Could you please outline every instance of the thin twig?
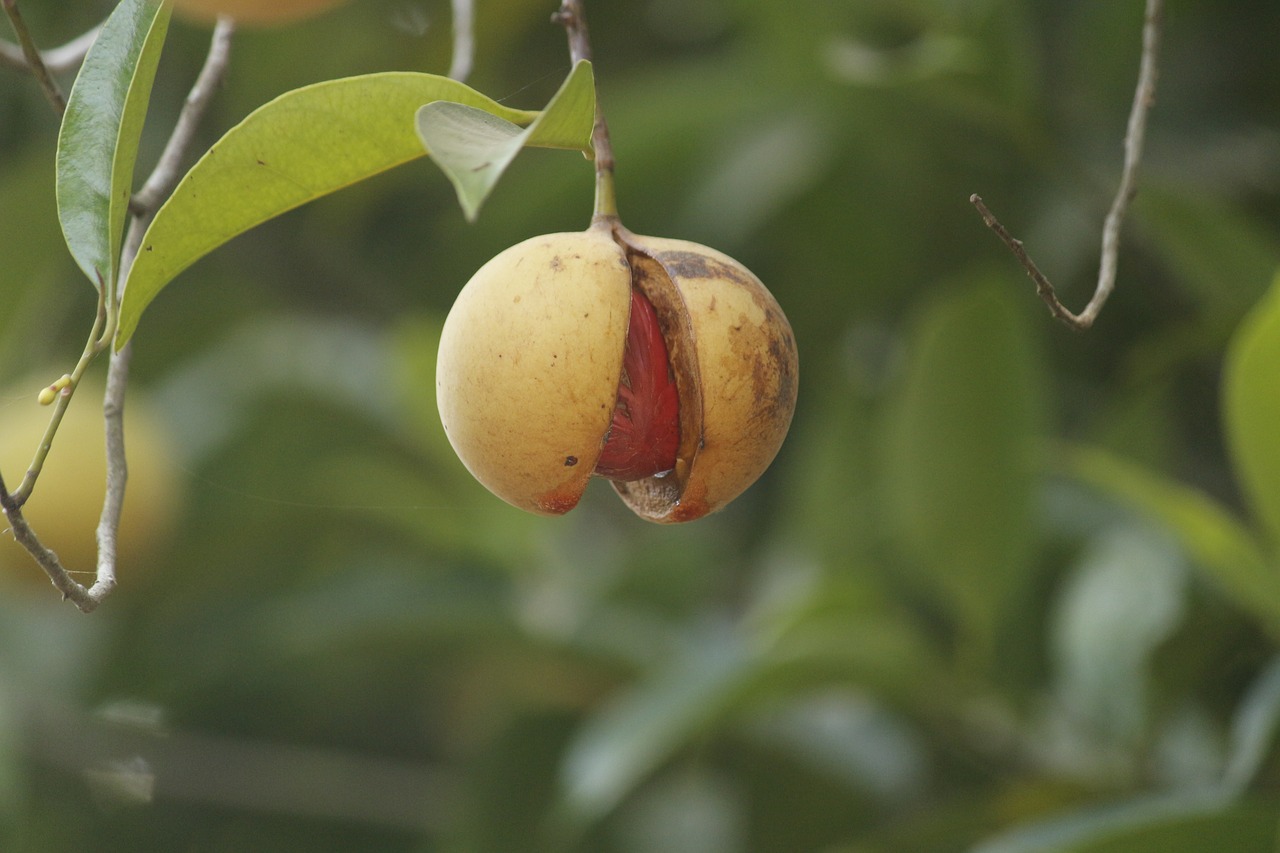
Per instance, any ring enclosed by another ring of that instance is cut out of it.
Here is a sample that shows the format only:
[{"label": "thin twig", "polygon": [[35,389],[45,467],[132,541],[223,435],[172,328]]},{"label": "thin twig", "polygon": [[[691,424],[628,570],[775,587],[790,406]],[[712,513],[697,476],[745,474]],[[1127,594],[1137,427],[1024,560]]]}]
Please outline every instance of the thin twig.
[{"label": "thin twig", "polygon": [[[97,37],[101,29],[99,25],[61,46],[40,51],[40,55],[44,65],[52,74],[61,74],[72,70],[80,64]],[[16,71],[27,72],[30,68],[22,47],[0,39],[0,67],[6,67]]]},{"label": "thin twig", "polygon": [[453,43],[451,63],[448,77],[463,83],[471,73],[474,57],[474,33],[473,29],[474,13],[472,0],[452,0],[452,17]]},{"label": "thin twig", "polygon": [[66,100],[61,90],[51,74],[22,17],[16,0],[0,0],[17,36],[27,70],[35,77],[46,97],[60,115],[65,112]]},{"label": "thin twig", "polygon": [[25,519],[20,506],[16,504],[5,486],[2,478],[0,478],[0,506],[3,510],[15,541],[25,549],[47,573],[56,588],[62,593],[64,598],[72,601],[84,612],[89,612],[96,607],[96,603],[89,603],[87,590],[73,579],[62,565],[56,553],[44,546]]},{"label": "thin twig", "polygon": [[[21,506],[35,485],[34,478],[18,501],[0,478],[0,503],[15,538],[44,569],[57,589],[83,612],[92,612],[116,586],[117,538],[127,478],[123,417],[132,344],[111,353],[103,405],[107,471],[106,493],[97,531],[98,555],[95,582],[87,588],[71,578],[55,553],[43,545],[23,516]],[[191,91],[160,160],[131,205],[131,219],[121,254],[119,281],[123,283],[139,249],[148,224],[177,181],[177,171],[214,91],[220,86],[227,67],[233,27],[229,21],[220,19],[213,35],[209,55]],[[110,333],[100,333],[105,319],[118,317],[121,294],[118,286],[108,294],[108,283],[100,283],[100,312],[81,364],[112,344]],[[59,419],[75,387],[74,383],[62,391],[54,417]]]},{"label": "thin twig", "polygon": [[229,58],[230,47],[235,27],[233,19],[220,17],[215,26],[206,60],[192,88],[188,94],[174,129],[152,173],[131,200],[130,209],[137,215],[145,215],[157,209],[162,201],[172,192],[180,177],[182,160],[209,105],[224,77]]},{"label": "thin twig", "polygon": [[1130,203],[1137,192],[1137,176],[1142,156],[1148,113],[1154,103],[1158,71],[1158,58],[1163,17],[1163,0],[1147,0],[1143,31],[1143,44],[1138,81],[1124,139],[1124,163],[1119,187],[1105,221],[1103,229],[1098,281],[1092,298],[1079,314],[1073,313],[1060,302],[1053,286],[1027,254],[1023,246],[993,215],[977,194],[971,195],[970,200],[978,210],[985,224],[995,232],[1020,262],[1035,284],[1038,293],[1054,317],[1074,330],[1083,331],[1090,328],[1114,289],[1122,224]]}]

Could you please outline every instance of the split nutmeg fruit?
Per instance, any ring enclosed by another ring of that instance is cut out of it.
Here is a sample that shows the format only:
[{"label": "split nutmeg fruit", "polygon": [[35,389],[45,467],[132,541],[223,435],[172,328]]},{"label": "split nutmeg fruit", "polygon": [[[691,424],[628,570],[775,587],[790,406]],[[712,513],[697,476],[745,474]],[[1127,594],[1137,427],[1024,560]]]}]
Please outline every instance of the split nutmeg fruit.
[{"label": "split nutmeg fruit", "polygon": [[514,506],[540,514],[559,515],[575,507],[593,473],[609,479],[626,504],[644,519],[664,523],[690,521],[722,508],[754,482],[772,462],[790,426],[797,393],[798,361],[792,329],[777,302],[752,272],[720,252],[686,241],[638,236],[624,229],[614,216],[602,216],[587,231],[539,236],[507,249],[485,264],[463,288],[443,327],[437,369],[438,406],[449,441],[468,470],[493,493]]}]

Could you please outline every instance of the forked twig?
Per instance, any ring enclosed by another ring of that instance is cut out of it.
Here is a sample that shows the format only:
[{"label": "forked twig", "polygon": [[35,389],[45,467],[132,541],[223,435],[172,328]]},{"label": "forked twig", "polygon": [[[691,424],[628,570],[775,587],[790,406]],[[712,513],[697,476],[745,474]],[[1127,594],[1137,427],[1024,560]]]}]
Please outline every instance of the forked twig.
[{"label": "forked twig", "polygon": [[1017,239],[996,219],[977,194],[970,195],[970,201],[978,210],[985,224],[997,234],[1023,266],[1052,315],[1074,330],[1083,331],[1090,328],[1114,289],[1122,223],[1137,189],[1136,181],[1142,155],[1148,113],[1154,102],[1158,72],[1158,57],[1163,17],[1163,0],[1147,0],[1143,31],[1143,44],[1139,75],[1124,141],[1124,163],[1119,188],[1104,223],[1098,281],[1092,298],[1079,314],[1073,313],[1061,303],[1053,286],[1028,255],[1021,241]]},{"label": "forked twig", "polygon": [[[73,579],[54,552],[43,545],[22,514],[22,505],[35,482],[11,494],[0,477],[0,504],[16,541],[21,544],[49,576],[54,586],[83,612],[92,612],[116,586],[117,537],[127,478],[123,420],[124,404],[132,345],[127,344],[117,352],[111,352],[103,404],[107,469],[106,493],[97,531],[98,557],[94,583],[87,588]],[[157,165],[130,205],[132,217],[121,255],[120,278],[122,282],[137,255],[145,228],[178,179],[180,162],[193,139],[195,129],[226,72],[233,26],[229,20],[220,20],[214,31],[208,55]],[[113,317],[119,310],[120,292],[108,293],[107,283],[100,282],[100,299],[111,299],[110,305],[99,307]],[[109,332],[95,344],[104,350],[112,346]],[[89,346],[94,347],[98,329],[96,324]],[[66,399],[58,402],[65,408]]]}]

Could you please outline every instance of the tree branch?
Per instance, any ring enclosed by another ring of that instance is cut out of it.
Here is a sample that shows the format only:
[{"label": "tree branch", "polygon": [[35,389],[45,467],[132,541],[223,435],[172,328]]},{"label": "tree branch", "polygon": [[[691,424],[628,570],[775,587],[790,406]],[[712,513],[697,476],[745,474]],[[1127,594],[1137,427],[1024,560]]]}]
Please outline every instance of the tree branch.
[{"label": "tree branch", "polygon": [[[103,404],[107,470],[106,493],[97,531],[98,557],[94,584],[87,588],[71,578],[55,553],[43,545],[22,514],[21,507],[35,485],[39,470],[30,471],[18,495],[10,494],[0,477],[0,504],[16,539],[46,572],[58,590],[84,613],[92,612],[116,586],[117,538],[127,479],[123,416],[131,352],[131,343],[111,353]],[[178,181],[180,165],[212,96],[221,83],[227,67],[233,26],[229,20],[220,19],[213,33],[209,53],[159,161],[130,206],[132,216],[121,254],[120,276],[113,293],[106,282],[100,283],[99,315],[75,375],[76,381],[91,358],[111,347],[113,335],[101,328],[114,329],[116,324],[104,322],[119,315],[120,300],[119,283],[124,281],[141,245],[147,225]],[[61,390],[52,425],[40,450],[45,452],[75,386],[74,382]],[[7,6],[15,0],[0,0]]]},{"label": "tree branch", "polygon": [[1122,223],[1137,189],[1137,176],[1142,156],[1148,113],[1154,103],[1158,71],[1158,58],[1163,17],[1163,0],[1147,0],[1143,31],[1143,43],[1139,75],[1124,141],[1124,161],[1120,183],[1103,228],[1098,280],[1091,300],[1079,314],[1073,313],[1061,303],[1052,284],[1029,257],[1023,245],[996,219],[977,194],[970,195],[970,201],[977,209],[986,225],[994,231],[1016,257],[1035,284],[1038,293],[1054,317],[1076,331],[1084,331],[1091,327],[1114,289]]},{"label": "tree branch", "polygon": [[62,594],[64,598],[72,601],[84,612],[91,612],[97,604],[88,600],[88,591],[71,577],[54,552],[43,545],[24,517],[20,507],[14,500],[0,476],[0,506],[3,510],[15,541],[25,549],[48,574],[53,584]]},{"label": "tree branch", "polygon": [[17,5],[17,0],[0,0],[18,39],[25,68],[35,77],[46,97],[60,115],[65,111],[66,99],[46,64],[28,29]]}]

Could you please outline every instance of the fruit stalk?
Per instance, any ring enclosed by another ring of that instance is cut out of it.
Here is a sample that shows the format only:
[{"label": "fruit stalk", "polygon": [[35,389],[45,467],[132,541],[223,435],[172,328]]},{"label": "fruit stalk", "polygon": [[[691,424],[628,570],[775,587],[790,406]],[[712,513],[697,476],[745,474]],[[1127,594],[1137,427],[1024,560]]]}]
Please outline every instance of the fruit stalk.
[{"label": "fruit stalk", "polygon": [[[592,142],[596,176],[593,223],[605,219],[616,219],[618,214],[614,186],[615,161],[608,128],[602,109],[597,85],[596,89],[595,112]],[[592,54],[588,29],[581,0],[563,0],[561,7],[553,17],[553,21],[566,29],[569,45],[571,64],[576,64],[580,60],[592,61]]]}]

